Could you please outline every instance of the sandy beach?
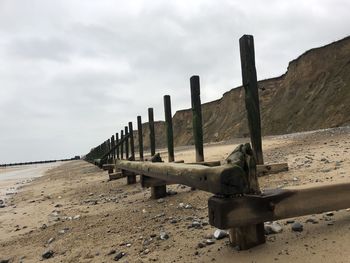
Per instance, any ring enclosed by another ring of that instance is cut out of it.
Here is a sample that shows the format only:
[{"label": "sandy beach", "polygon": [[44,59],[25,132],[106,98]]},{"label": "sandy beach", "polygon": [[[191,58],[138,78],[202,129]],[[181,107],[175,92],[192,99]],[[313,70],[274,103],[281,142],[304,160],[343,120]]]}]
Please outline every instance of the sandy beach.
[{"label": "sandy beach", "polygon": [[[350,210],[344,210],[277,221],[283,229],[281,233],[268,235],[266,244],[246,251],[237,251],[230,246],[227,238],[216,240],[211,237],[216,229],[208,224],[207,201],[211,194],[179,185],[168,186],[168,190],[178,193],[159,200],[150,200],[150,189],[143,189],[139,184],[126,186],[126,178],[108,182],[108,173],[82,160],[63,163],[56,167],[52,167],[42,176],[25,185],[6,201],[6,207],[0,209],[0,260],[8,259],[12,262],[38,262],[42,260],[49,262],[113,262],[119,252],[121,256],[119,262],[292,262],[350,262]],[[328,184],[350,180],[350,127],[295,134],[265,137],[263,141],[265,163],[288,162],[290,171],[259,177],[260,188],[266,188]],[[223,160],[243,139],[238,139],[229,142],[205,145],[205,157],[206,161]],[[177,160],[194,161],[194,147],[182,147],[175,151]],[[292,221],[299,222],[303,225],[303,232],[296,232],[291,229]],[[45,251],[52,251],[53,255],[49,260],[41,259]],[[206,243],[206,239],[213,239],[213,244]],[[31,173],[28,166],[22,172]],[[166,160],[166,153],[162,152],[162,158]],[[19,173],[19,169],[12,172]]]}]

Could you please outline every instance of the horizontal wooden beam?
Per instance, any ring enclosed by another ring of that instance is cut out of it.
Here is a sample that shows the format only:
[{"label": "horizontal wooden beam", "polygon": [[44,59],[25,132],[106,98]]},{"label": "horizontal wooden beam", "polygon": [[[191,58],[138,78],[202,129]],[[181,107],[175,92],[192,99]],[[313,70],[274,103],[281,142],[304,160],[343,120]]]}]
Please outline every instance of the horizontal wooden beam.
[{"label": "horizontal wooden beam", "polygon": [[257,170],[258,176],[262,176],[264,175],[277,173],[285,171],[288,171],[288,163],[273,163],[271,164],[267,164],[257,165]]},{"label": "horizontal wooden beam", "polygon": [[350,207],[350,182],[338,184],[326,185],[304,188],[277,189],[266,191],[260,195],[246,195],[239,197],[226,198],[214,197],[209,198],[208,203],[210,224],[218,228],[223,229],[251,225],[263,222],[289,218],[311,214],[319,213],[336,210],[345,209]]},{"label": "horizontal wooden beam", "polygon": [[176,163],[160,163],[142,162],[134,161],[116,160],[116,167],[120,169],[127,170],[139,174],[162,180],[168,182],[182,184],[201,190],[217,194],[229,195],[236,194],[241,194],[247,190],[247,184],[245,180],[245,172],[241,166],[228,164],[214,167],[210,167],[199,165]]}]

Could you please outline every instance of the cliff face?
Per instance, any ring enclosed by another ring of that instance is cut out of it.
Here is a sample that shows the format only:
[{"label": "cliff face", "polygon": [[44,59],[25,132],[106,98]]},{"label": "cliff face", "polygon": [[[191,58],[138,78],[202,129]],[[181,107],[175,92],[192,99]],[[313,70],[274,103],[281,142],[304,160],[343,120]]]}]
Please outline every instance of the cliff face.
[{"label": "cliff face", "polygon": [[[280,77],[259,81],[259,94],[261,113],[262,131],[263,135],[272,135],[334,127],[350,124],[350,36],[341,40],[319,48],[309,50],[296,59],[290,62],[286,73]],[[237,87],[224,94],[222,98],[202,105],[204,137],[204,142],[220,141],[249,135],[244,100],[244,87]],[[191,109],[187,109],[176,112],[173,118],[174,134],[174,141],[176,146],[192,144],[192,116]],[[166,145],[164,122],[156,122],[157,149]],[[149,145],[148,125],[143,125],[147,127],[144,133],[145,147]]]}]

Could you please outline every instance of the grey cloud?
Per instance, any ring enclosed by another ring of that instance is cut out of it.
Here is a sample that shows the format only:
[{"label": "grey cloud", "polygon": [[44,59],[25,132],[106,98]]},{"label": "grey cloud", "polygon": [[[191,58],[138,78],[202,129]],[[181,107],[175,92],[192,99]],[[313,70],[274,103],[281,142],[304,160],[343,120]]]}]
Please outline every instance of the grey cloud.
[{"label": "grey cloud", "polygon": [[[241,78],[238,40],[244,33],[253,34],[255,39],[257,70],[259,79],[277,76],[285,72],[288,62],[307,50],[344,37],[348,34],[349,17],[347,13],[350,7],[349,2],[344,0],[304,1],[228,1],[146,1],[130,2],[109,0],[103,1],[36,1],[2,0],[0,4],[0,111],[2,136],[0,143],[3,150],[0,154],[0,162],[67,157],[87,151],[120,129],[129,121],[136,121],[136,116],[140,115],[147,121],[147,107],[154,107],[156,118],[163,119],[163,95],[168,94],[172,97],[173,111],[190,107],[189,77],[195,73],[201,76],[202,102],[219,98],[224,92],[241,84]],[[38,148],[33,154],[32,147]]]}]

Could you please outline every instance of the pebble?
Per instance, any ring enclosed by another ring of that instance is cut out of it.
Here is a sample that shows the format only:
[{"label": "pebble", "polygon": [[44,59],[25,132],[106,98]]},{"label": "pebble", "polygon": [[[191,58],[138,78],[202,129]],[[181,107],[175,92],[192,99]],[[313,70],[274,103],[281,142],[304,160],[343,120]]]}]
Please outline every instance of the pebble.
[{"label": "pebble", "polygon": [[166,232],[162,231],[160,233],[160,239],[162,240],[166,240],[170,237],[169,236]]},{"label": "pebble", "polygon": [[123,256],[124,258],[125,254],[124,252],[120,252],[116,254],[114,258],[114,261],[119,261]]},{"label": "pebble", "polygon": [[77,215],[73,217],[73,220],[77,220],[80,219],[81,216],[79,215]]},{"label": "pebble", "polygon": [[224,238],[228,236],[228,234],[226,230],[217,229],[215,230],[213,235],[215,239],[219,240]]},{"label": "pebble", "polygon": [[197,228],[201,228],[201,223],[198,221],[193,221],[191,225],[191,227]]},{"label": "pebble", "polygon": [[203,248],[207,245],[205,243],[201,242],[200,241],[197,245],[197,248]]},{"label": "pebble", "polygon": [[208,245],[211,245],[215,243],[216,242],[212,239],[208,239],[204,242]]},{"label": "pebble", "polygon": [[56,239],[52,237],[53,238],[50,238],[47,242],[47,244],[50,244]]},{"label": "pebble", "polygon": [[298,232],[302,232],[303,230],[303,225],[301,223],[297,222],[293,223],[292,227],[292,231]]},{"label": "pebble", "polygon": [[326,216],[334,216],[334,213],[332,212],[328,212],[327,211]]},{"label": "pebble", "polygon": [[277,222],[275,221],[271,223],[265,223],[264,226],[265,233],[266,235],[279,233],[283,231],[282,226]]},{"label": "pebble", "polygon": [[54,253],[54,251],[50,250],[45,251],[42,255],[43,260],[44,259],[48,259],[52,257],[53,257]]}]

